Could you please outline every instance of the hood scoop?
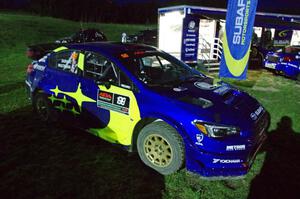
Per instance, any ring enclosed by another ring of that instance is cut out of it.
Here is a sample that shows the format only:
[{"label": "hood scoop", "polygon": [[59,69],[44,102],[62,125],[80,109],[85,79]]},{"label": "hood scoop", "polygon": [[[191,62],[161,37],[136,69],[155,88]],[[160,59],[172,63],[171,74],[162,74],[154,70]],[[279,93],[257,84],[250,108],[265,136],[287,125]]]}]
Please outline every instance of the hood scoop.
[{"label": "hood scoop", "polygon": [[216,88],[217,87],[213,85],[206,82],[195,82],[194,85],[196,87],[203,90],[212,90]]}]

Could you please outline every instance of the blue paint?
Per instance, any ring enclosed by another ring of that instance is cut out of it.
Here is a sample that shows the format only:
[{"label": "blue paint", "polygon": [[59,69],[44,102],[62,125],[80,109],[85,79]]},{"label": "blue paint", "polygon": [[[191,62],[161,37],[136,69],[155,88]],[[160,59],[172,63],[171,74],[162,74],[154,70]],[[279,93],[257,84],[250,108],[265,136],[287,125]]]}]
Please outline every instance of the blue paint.
[{"label": "blue paint", "polygon": [[[150,87],[137,78],[135,72],[139,70],[135,65],[127,65],[120,56],[123,52],[133,57],[133,52],[141,51],[158,53],[168,56],[168,55],[152,47],[125,44],[111,43],[91,43],[89,44],[76,44],[67,46],[70,49],[76,49],[82,52],[87,51],[95,52],[103,55],[113,61],[118,68],[126,74],[136,87],[135,94],[141,114],[141,118],[152,118],[161,119],[176,129],[182,137],[184,141],[186,153],[186,166],[187,170],[209,177],[218,176],[234,176],[245,175],[251,166],[255,153],[263,142],[264,134],[268,125],[269,120],[267,111],[263,109],[260,103],[248,94],[222,82],[213,85],[211,79],[172,57],[169,57],[171,61],[180,65],[184,71],[189,71],[191,75],[197,75],[181,83],[182,91],[176,91],[175,86],[170,87],[162,86]],[[45,71],[39,73],[43,74],[38,80],[34,89],[40,89],[51,95],[48,89],[53,89],[57,84],[61,90],[73,92],[76,90],[79,82],[81,82],[83,94],[95,100],[97,97],[97,87],[96,83],[81,76],[63,72],[50,68],[47,62]],[[109,111],[97,108],[96,103],[83,103],[83,124],[80,128],[105,127],[109,120]],[[211,124],[237,127],[240,131],[237,135],[226,136],[222,138],[214,138],[204,134],[192,122],[196,120]],[[186,101],[190,99],[198,99],[200,97],[210,101],[213,105],[207,108]],[[233,146],[243,146],[244,150],[228,150],[227,148]],[[255,120],[250,116],[254,114],[258,114]],[[29,78],[36,75],[36,73],[30,73]]]}]

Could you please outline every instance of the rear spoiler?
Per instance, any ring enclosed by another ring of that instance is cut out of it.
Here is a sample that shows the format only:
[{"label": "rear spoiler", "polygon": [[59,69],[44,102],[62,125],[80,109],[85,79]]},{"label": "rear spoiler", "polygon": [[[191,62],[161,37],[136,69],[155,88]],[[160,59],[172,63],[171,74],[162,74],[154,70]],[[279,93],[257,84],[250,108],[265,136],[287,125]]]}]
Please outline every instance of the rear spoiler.
[{"label": "rear spoiler", "polygon": [[61,46],[62,46],[62,44],[56,43],[48,43],[44,44],[30,45],[27,47],[27,56],[33,60],[37,60],[41,58],[47,54],[51,52],[57,48]]}]

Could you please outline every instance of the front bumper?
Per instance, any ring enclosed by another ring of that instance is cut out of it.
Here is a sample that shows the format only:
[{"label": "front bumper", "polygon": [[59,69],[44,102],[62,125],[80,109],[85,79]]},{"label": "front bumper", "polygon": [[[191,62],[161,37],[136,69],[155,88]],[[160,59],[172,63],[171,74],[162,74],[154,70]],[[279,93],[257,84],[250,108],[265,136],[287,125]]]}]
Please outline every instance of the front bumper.
[{"label": "front bumper", "polygon": [[268,69],[275,70],[276,68],[277,63],[271,62],[266,61],[264,65],[265,68]]},{"label": "front bumper", "polygon": [[26,87],[26,92],[29,100],[31,100],[32,96],[32,84],[30,80],[29,79],[28,77],[25,81]]},{"label": "front bumper", "polygon": [[241,150],[226,151],[214,152],[215,153],[205,151],[205,147],[200,148],[194,145],[188,145],[186,148],[186,166],[187,170],[195,173],[199,174],[204,177],[233,177],[242,176],[247,174],[253,163],[258,152],[259,152],[267,137],[266,132],[269,126],[270,122],[270,114],[266,111],[258,120],[254,126],[252,131],[253,133],[253,137],[248,139],[245,138],[244,142],[247,142]]},{"label": "front bumper", "polygon": [[241,176],[247,174],[253,163],[258,152],[266,139],[266,135],[264,131],[257,140],[257,141],[250,151],[236,152],[228,154],[215,154],[204,152],[199,150],[194,147],[188,147],[186,152],[187,152],[186,166],[187,170],[195,173],[199,174],[204,177],[232,177]]}]

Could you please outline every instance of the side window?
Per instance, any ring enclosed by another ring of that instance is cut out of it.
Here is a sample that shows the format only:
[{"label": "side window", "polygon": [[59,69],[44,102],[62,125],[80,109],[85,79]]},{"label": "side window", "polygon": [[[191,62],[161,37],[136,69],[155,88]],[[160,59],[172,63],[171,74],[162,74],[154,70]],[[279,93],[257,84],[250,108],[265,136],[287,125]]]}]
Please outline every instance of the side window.
[{"label": "side window", "polygon": [[99,54],[91,52],[87,52],[85,56],[85,60],[84,75],[86,77],[91,78],[95,80],[106,82],[108,81],[115,85],[118,85],[119,81],[118,80],[118,70],[114,64],[114,63],[109,60],[103,56]]},{"label": "side window", "polygon": [[161,67],[160,63],[157,57],[155,56],[148,56],[150,57],[146,57],[142,58],[143,65],[146,67],[155,67],[157,68]]},{"label": "side window", "polygon": [[48,62],[50,67],[56,68],[67,72],[71,72],[72,73],[77,74],[79,70],[78,67],[79,52],[74,50],[65,50],[51,55]]}]

